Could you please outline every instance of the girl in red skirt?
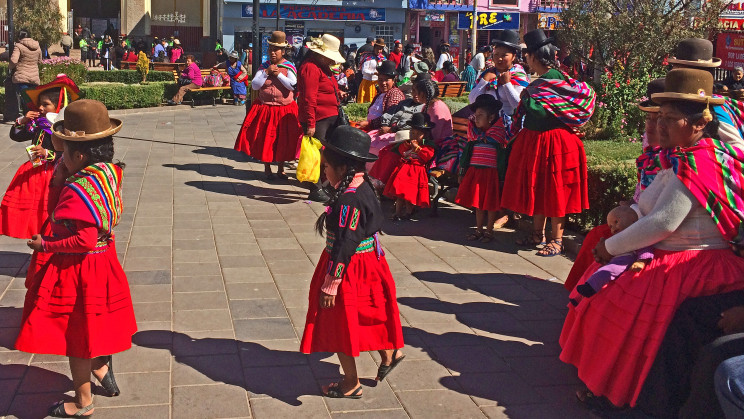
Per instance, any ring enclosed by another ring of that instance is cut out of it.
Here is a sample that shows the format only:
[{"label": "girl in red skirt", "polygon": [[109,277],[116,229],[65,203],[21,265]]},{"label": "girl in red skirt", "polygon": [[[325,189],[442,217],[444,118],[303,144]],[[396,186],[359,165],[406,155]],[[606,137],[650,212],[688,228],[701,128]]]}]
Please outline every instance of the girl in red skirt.
[{"label": "girl in red skirt", "polygon": [[16,238],[28,239],[33,234],[39,233],[48,216],[47,202],[50,182],[53,174],[57,155],[54,150],[51,140],[51,126],[60,110],[70,101],[78,99],[78,88],[73,81],[64,75],[60,75],[53,82],[25,91],[31,110],[26,115],[16,120],[10,132],[11,139],[18,142],[32,141],[32,145],[27,148],[30,159],[21,165],[7,189],[0,204],[0,234]]},{"label": "girl in red skirt", "polygon": [[[302,131],[298,118],[298,106],[294,99],[294,91],[297,80],[297,71],[293,64],[284,58],[284,52],[288,46],[284,32],[274,31],[269,41],[269,61],[262,63],[251,84],[253,90],[258,90],[257,102],[253,103],[238,134],[234,148],[264,163],[266,176],[269,180],[277,178],[287,179],[284,169],[284,162],[295,160],[298,156]],[[276,162],[278,166],[276,175],[271,172],[271,162]]]},{"label": "girl in red skirt", "polygon": [[[554,256],[563,253],[562,239],[566,214],[577,213],[589,208],[588,197],[586,157],[582,143],[575,133],[575,129],[587,122],[593,113],[595,98],[595,93],[587,84],[570,78],[556,69],[556,48],[552,43],[554,38],[547,38],[542,30],[537,29],[524,35],[526,61],[531,69],[542,76],[530,84],[522,93],[522,99],[513,119],[511,131],[515,132],[521,128],[514,140],[504,184],[501,206],[516,212],[533,216],[533,231],[530,236],[517,241],[517,245],[544,246],[537,254],[541,256]],[[552,236],[550,242],[545,245],[545,230],[546,217],[551,217]]]},{"label": "girl in red skirt", "polygon": [[342,380],[323,387],[323,395],[332,398],[362,398],[362,391],[354,359],[363,351],[377,350],[381,357],[376,380],[383,380],[405,357],[399,350],[403,345],[402,331],[396,299],[395,284],[378,239],[378,234],[383,222],[383,212],[365,169],[365,163],[377,159],[369,151],[371,140],[368,134],[348,126],[339,126],[323,143],[325,147],[322,154],[324,170],[328,180],[336,189],[325,212],[318,219],[316,230],[321,234],[326,233],[326,248],[319,261],[310,285],[309,306],[300,350],[304,353],[323,352],[336,352],[344,373]]},{"label": "girl in red skirt", "polygon": [[391,220],[409,220],[415,207],[429,207],[430,203],[428,183],[427,165],[435,155],[431,133],[433,126],[427,114],[417,113],[412,116],[409,131],[401,131],[396,134],[396,141],[404,141],[397,147],[397,151],[400,155],[400,162],[391,175],[383,191],[384,195],[395,199],[395,212]]},{"label": "girl in red skirt", "polygon": [[[493,239],[493,229],[500,210],[500,193],[498,165],[498,152],[505,152],[505,147],[508,142],[503,121],[498,115],[502,105],[493,95],[480,95],[470,107],[474,114],[468,125],[468,144],[460,163],[460,171],[462,176],[455,202],[467,208],[475,208],[476,220],[476,230],[467,236],[469,241],[479,240],[484,243],[490,243]],[[482,231],[485,223],[486,231]]]},{"label": "girl in red skirt", "polygon": [[32,287],[28,289],[24,310],[27,315],[24,319],[16,342],[16,349],[31,353],[69,356],[76,401],[72,403],[59,402],[50,408],[49,415],[56,417],[91,416],[93,409],[90,376],[92,372],[108,395],[115,396],[120,393],[113,374],[111,355],[129,349],[136,326],[128,283],[113,246],[113,228],[119,221],[123,207],[120,190],[122,173],[121,164],[111,164],[114,152],[112,136],[121,129],[121,121],[109,118],[105,106],[98,101],[82,100],[67,106],[64,120],[53,124],[54,135],[65,141],[63,161],[69,175],[51,216],[51,235],[35,235],[28,242],[29,247],[38,252],[52,253],[50,259],[36,274]]}]

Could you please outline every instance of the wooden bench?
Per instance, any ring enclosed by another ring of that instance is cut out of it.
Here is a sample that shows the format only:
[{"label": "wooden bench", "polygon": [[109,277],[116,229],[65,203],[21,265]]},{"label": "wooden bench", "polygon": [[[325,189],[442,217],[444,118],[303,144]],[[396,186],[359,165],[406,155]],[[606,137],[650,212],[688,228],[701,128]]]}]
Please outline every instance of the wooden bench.
[{"label": "wooden bench", "polygon": [[157,62],[151,61],[150,68],[151,66],[151,70],[158,71],[181,71],[185,65],[185,63],[181,63],[177,62],[175,63]]},{"label": "wooden bench", "polygon": [[[196,92],[211,91],[216,93],[212,98],[212,105],[216,107],[216,103],[219,96],[219,92],[223,90],[229,90],[232,88],[228,85],[226,86],[204,86],[197,89],[190,90],[187,94],[192,92]],[[200,72],[202,79],[210,75],[211,73],[211,69],[201,69]],[[174,77],[175,82],[178,83],[180,75],[180,71],[176,70],[172,70]],[[226,74],[226,69],[220,69],[218,70],[221,74]],[[191,107],[195,107],[195,101],[192,97],[191,103]]]},{"label": "wooden bench", "polygon": [[[440,169],[431,170],[429,175],[430,197],[432,211],[431,216],[438,216],[439,202],[446,192],[453,188],[458,187],[459,183],[456,175]],[[467,138],[468,122],[468,118],[456,117],[452,117],[453,129],[453,136],[461,136]]]},{"label": "wooden bench", "polygon": [[121,70],[136,70],[136,68],[137,62],[122,61],[120,65],[121,65]]},{"label": "wooden bench", "polygon": [[438,82],[437,85],[439,92],[439,97],[457,97],[462,96],[465,90],[466,82],[460,81],[458,82]]}]

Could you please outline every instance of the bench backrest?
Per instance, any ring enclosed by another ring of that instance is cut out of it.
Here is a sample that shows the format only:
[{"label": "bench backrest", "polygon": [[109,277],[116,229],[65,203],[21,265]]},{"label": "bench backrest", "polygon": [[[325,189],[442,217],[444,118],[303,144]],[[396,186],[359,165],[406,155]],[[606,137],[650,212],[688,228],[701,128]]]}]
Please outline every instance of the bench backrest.
[{"label": "bench backrest", "polygon": [[439,97],[458,97],[462,95],[465,89],[466,82],[458,81],[460,82],[438,82],[437,85],[439,92]]},{"label": "bench backrest", "polygon": [[[209,69],[200,69],[201,76],[204,77],[209,76],[211,73],[211,68]],[[177,82],[180,76],[180,71],[178,70],[172,70],[175,82],[176,80]],[[226,70],[224,69],[218,69],[218,71],[222,74],[226,74]]]}]

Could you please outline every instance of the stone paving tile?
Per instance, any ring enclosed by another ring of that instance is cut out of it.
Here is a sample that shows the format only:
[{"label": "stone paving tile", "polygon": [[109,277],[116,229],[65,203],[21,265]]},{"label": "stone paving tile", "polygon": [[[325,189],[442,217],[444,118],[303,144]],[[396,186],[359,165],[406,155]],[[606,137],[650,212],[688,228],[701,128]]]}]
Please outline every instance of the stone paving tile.
[{"label": "stone paving tile", "polygon": [[[97,397],[96,417],[227,417],[290,418],[569,417],[588,417],[571,399],[577,382],[575,370],[559,362],[557,340],[565,313],[566,292],[560,284],[572,265],[565,257],[543,258],[513,245],[514,231],[498,231],[494,242],[486,244],[468,242],[463,238],[473,222],[470,212],[444,204],[438,218],[423,217],[410,223],[384,224],[381,239],[395,280],[404,333],[406,360],[382,383],[372,382],[380,359],[377,353],[361,354],[356,364],[366,392],[362,401],[320,398],[320,386],[338,379],[340,370],[336,356],[329,354],[304,355],[298,352],[307,308],[309,283],[326,240],[314,233],[314,222],[324,206],[305,203],[306,191],[295,182],[265,182],[262,165],[231,149],[244,110],[218,106],[119,114],[126,124],[117,140],[117,157],[128,164],[124,180],[125,212],[117,229],[117,248],[130,283],[138,325],[132,349],[116,356],[117,379],[124,392],[117,398]],[[22,354],[13,350],[25,292],[25,274],[30,253],[23,241],[0,237],[0,416],[42,417],[48,406],[70,390],[69,368],[64,357]],[[0,189],[10,181],[23,157],[21,144],[0,140]],[[391,203],[382,203],[387,214]]]}]

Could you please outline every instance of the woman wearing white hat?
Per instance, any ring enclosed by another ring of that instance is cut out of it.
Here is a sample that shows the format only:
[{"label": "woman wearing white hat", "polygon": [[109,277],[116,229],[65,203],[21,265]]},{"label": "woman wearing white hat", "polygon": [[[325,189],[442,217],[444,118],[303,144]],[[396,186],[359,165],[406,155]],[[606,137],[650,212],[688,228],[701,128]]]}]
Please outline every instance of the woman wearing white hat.
[{"label": "woman wearing white hat", "polygon": [[[337,83],[329,66],[345,62],[344,57],[339,53],[340,40],[332,35],[325,34],[319,38],[313,38],[306,44],[308,51],[300,67],[297,90],[299,111],[299,120],[305,135],[317,138],[322,141],[330,134],[329,130],[337,120],[338,116],[339,95],[346,95],[339,91]],[[311,191],[308,199],[320,202],[326,202],[329,198],[317,184],[310,187]]]}]

